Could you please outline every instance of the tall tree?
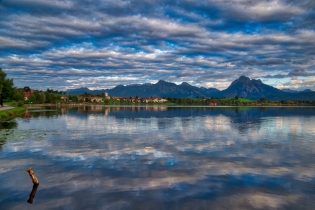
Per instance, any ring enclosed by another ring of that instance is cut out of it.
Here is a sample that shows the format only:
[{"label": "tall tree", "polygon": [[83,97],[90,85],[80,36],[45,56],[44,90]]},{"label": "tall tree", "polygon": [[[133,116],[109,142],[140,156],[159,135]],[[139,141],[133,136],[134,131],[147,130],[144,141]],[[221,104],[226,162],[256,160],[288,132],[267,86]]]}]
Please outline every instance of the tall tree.
[{"label": "tall tree", "polygon": [[28,101],[32,103],[36,103],[36,97],[33,93],[28,97]]},{"label": "tall tree", "polygon": [[35,99],[36,104],[37,103],[41,103],[40,95],[39,91],[35,91],[34,93]]},{"label": "tall tree", "polygon": [[14,86],[13,79],[5,79],[3,83],[2,92],[2,97],[5,99],[7,99],[11,101],[13,98],[15,90],[14,92]]},{"label": "tall tree", "polygon": [[13,100],[18,101],[24,101],[23,90],[24,89],[18,89],[15,87],[13,91]]},{"label": "tall tree", "polygon": [[2,98],[12,100],[15,91],[14,90],[14,86],[13,79],[6,79],[7,74],[3,71],[1,67],[0,68],[0,93],[2,96]]},{"label": "tall tree", "polygon": [[44,92],[40,92],[42,93],[39,93],[39,102],[42,103],[40,104],[45,103],[46,97]]},{"label": "tall tree", "polygon": [[6,77],[6,73],[2,71],[2,69],[0,66],[0,95],[2,93],[3,83]]},{"label": "tall tree", "polygon": [[[46,97],[45,102],[47,103],[51,103],[52,102],[52,98],[50,93],[48,92],[49,91],[45,92],[45,99]],[[49,89],[48,88],[48,90],[49,90]]]}]

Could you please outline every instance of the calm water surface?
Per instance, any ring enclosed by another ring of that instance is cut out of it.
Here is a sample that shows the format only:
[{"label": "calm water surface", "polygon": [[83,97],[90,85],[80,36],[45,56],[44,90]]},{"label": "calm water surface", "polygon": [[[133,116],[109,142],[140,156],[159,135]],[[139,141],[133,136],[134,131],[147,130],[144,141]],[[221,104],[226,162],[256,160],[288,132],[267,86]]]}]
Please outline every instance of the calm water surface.
[{"label": "calm water surface", "polygon": [[[181,209],[314,209],[315,205],[315,108],[306,107],[286,108],[238,108],[228,107],[224,108],[196,107],[109,107],[94,106],[90,107],[58,108],[29,111],[23,117],[0,123],[0,209],[41,209]],[[40,182],[32,204],[26,203],[33,188],[31,180],[26,171],[27,167],[32,167]]]}]

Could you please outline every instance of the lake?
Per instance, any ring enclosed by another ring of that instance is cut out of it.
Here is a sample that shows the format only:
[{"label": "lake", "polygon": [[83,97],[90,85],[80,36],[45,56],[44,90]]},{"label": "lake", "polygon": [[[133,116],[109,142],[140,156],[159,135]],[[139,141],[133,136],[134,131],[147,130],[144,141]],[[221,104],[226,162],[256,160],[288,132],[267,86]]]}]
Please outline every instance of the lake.
[{"label": "lake", "polygon": [[[314,209],[315,203],[315,108],[309,107],[165,107],[161,106],[147,107],[125,107],[83,106],[81,107],[54,107],[38,110],[29,110],[24,116],[0,123],[0,209],[30,209],[34,210],[51,209],[175,209]],[[34,190],[31,179],[25,170],[31,166],[40,183]],[[27,202],[33,189],[32,204]]]}]

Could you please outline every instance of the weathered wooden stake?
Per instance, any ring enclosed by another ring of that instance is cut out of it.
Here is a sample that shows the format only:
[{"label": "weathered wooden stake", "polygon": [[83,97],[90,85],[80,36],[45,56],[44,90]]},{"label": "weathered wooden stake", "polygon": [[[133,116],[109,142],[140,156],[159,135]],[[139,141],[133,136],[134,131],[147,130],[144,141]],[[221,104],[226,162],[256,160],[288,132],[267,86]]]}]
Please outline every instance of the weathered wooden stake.
[{"label": "weathered wooden stake", "polygon": [[26,201],[31,204],[33,203],[33,200],[36,194],[37,189],[39,185],[38,184],[34,184],[31,192],[29,196],[29,199]]},{"label": "weathered wooden stake", "polygon": [[34,184],[38,185],[39,183],[39,182],[34,173],[31,167],[26,170],[29,174]]}]

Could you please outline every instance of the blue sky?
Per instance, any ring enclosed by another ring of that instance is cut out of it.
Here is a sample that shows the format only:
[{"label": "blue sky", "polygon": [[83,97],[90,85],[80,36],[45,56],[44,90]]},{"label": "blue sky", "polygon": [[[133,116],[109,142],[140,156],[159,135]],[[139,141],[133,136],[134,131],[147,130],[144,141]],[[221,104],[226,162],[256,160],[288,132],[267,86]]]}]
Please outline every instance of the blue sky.
[{"label": "blue sky", "polygon": [[315,91],[315,0],[214,0],[208,1],[190,0],[174,1],[152,0],[131,1],[111,0],[106,1],[96,0],[54,0],[50,1],[36,0],[0,0],[0,66],[15,82],[18,87],[29,86],[33,89],[44,89],[49,88],[63,90],[82,87],[87,87],[91,89],[111,88],[119,84],[152,83],[162,80],[178,83],[187,82],[195,86],[214,87],[223,90],[235,79],[242,75],[255,79],[260,79],[265,83],[279,88],[302,89],[310,88]]}]

